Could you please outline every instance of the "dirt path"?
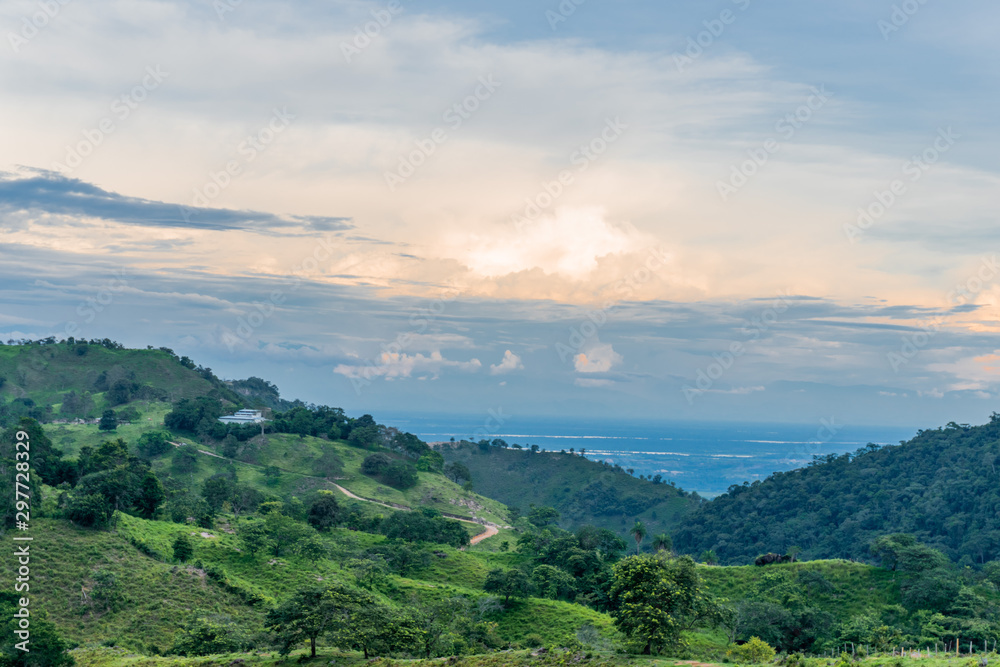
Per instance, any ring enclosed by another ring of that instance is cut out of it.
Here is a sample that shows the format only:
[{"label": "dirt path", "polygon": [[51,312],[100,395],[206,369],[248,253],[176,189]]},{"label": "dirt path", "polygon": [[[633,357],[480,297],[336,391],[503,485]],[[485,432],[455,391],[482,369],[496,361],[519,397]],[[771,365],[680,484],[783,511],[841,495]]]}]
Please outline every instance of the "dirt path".
[{"label": "dirt path", "polygon": [[[490,537],[497,535],[499,531],[497,525],[487,522],[475,521],[454,516],[449,516],[452,518],[462,522],[485,527],[485,531],[471,538],[470,544],[474,545]],[[372,503],[389,509],[393,509],[405,511],[412,511],[412,508],[394,504],[390,504],[356,495],[338,484],[326,481],[348,497],[360,501]],[[229,460],[224,457],[214,453],[203,450],[195,450],[200,453],[222,459]],[[185,446],[185,443],[180,443],[168,441],[172,445],[176,447]],[[300,475],[302,473],[291,473]],[[312,477],[307,475],[301,476]]]}]

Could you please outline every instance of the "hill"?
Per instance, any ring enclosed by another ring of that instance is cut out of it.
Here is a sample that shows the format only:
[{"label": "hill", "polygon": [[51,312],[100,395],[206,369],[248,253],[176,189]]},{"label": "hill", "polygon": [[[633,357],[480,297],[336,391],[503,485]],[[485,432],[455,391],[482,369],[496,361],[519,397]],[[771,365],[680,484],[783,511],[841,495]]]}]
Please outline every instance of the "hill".
[{"label": "hill", "polygon": [[168,403],[199,396],[215,396],[232,406],[242,404],[241,398],[212,374],[211,369],[197,366],[188,357],[180,357],[167,348],[139,350],[126,349],[111,340],[66,342],[44,341],[21,345],[0,345],[0,425],[24,415],[46,422],[56,420],[95,419],[107,408],[119,409],[130,404]]},{"label": "hill", "polygon": [[901,531],[915,535],[919,541],[945,552],[952,560],[969,565],[986,563],[1000,556],[1000,472],[996,463],[1000,454],[1000,415],[994,414],[989,424],[973,427],[952,423],[944,428],[923,431],[906,443],[880,448],[872,444],[852,454],[821,456],[805,469],[773,474],[767,480],[737,486],[686,516],[680,529],[674,534],[675,546],[686,553],[698,554],[713,549],[722,563],[745,564],[763,552],[783,552],[796,545],[807,558],[870,559],[869,546],[877,536]]},{"label": "hill", "polygon": [[532,451],[488,444],[484,441],[483,445],[466,442],[437,444],[437,448],[448,463],[460,463],[468,468],[473,486],[480,494],[496,499],[526,515],[531,504],[556,508],[560,514],[560,525],[568,530],[590,525],[609,529],[623,536],[636,520],[643,521],[651,534],[662,532],[670,533],[683,517],[702,502],[700,498],[668,484],[636,479],[625,470],[568,453]]}]

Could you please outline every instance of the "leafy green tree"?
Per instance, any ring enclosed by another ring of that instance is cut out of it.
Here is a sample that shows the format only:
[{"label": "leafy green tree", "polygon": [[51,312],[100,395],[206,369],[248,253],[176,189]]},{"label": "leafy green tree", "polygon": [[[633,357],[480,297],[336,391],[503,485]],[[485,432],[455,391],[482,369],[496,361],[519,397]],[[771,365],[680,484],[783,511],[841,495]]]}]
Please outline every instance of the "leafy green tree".
[{"label": "leafy green tree", "polygon": [[531,582],[527,575],[519,569],[506,570],[498,568],[490,571],[487,576],[484,585],[484,591],[504,597],[504,604],[509,605],[511,598],[527,597],[532,591]]},{"label": "leafy green tree", "polygon": [[152,459],[160,457],[173,449],[168,439],[168,434],[158,431],[156,432],[148,432],[141,435],[136,448],[140,456],[146,459]]},{"label": "leafy green tree", "polygon": [[165,491],[159,479],[151,470],[147,470],[143,476],[139,490],[134,502],[135,507],[143,518],[151,519],[159,506],[162,504],[166,496]]},{"label": "leafy green tree", "polygon": [[458,485],[464,481],[472,481],[472,476],[467,466],[459,462],[452,462],[445,465],[443,469],[443,472],[446,477]]},{"label": "leafy green tree", "polygon": [[67,508],[67,518],[78,525],[87,528],[102,528],[107,526],[114,511],[108,504],[104,497],[98,493],[85,494],[79,493],[74,493],[69,501]]},{"label": "leafy green tree", "polygon": [[329,586],[297,591],[291,598],[267,614],[266,627],[278,637],[281,655],[286,656],[299,644],[309,641],[311,658],[316,656],[316,643],[320,637],[329,633],[335,637],[334,644],[341,645],[349,638],[353,618],[361,608],[374,603],[374,599],[368,594],[340,584],[333,584]]},{"label": "leafy green tree", "polygon": [[274,556],[280,557],[288,550],[293,550],[298,542],[315,534],[315,530],[309,526],[292,518],[279,513],[270,513],[264,518],[264,523],[271,540],[271,549]]},{"label": "leafy green tree", "polygon": [[251,486],[244,484],[236,484],[233,489],[233,493],[230,499],[232,509],[234,516],[238,517],[243,514],[253,512],[258,508],[265,499],[264,494]]},{"label": "leafy green tree", "polygon": [[341,507],[332,491],[322,490],[310,506],[308,511],[307,522],[317,530],[322,531],[327,531],[338,524],[341,519]]},{"label": "leafy green tree", "polygon": [[393,459],[389,456],[383,453],[376,453],[368,456],[363,460],[361,467],[361,472],[366,475],[373,476],[381,476],[389,467],[393,463]]},{"label": "leafy green tree", "polygon": [[704,563],[708,565],[718,565],[718,558],[714,550],[706,550],[700,555],[700,560]]},{"label": "leafy green tree", "polygon": [[185,562],[192,556],[194,551],[192,543],[189,537],[185,534],[181,532],[174,540],[172,544],[173,554],[174,558],[181,562]]},{"label": "leafy green tree", "polygon": [[[0,645],[0,667],[72,667],[74,660],[69,653],[70,645],[60,636],[57,628],[48,618],[46,612],[28,607],[30,615],[30,627],[27,631],[20,627],[19,618],[15,615],[21,609],[26,609],[18,604],[22,594],[4,590],[0,595],[0,624],[2,624],[4,641]],[[23,651],[18,648],[19,643],[27,639],[28,643],[22,646],[28,651]]]},{"label": "leafy green tree", "polygon": [[644,524],[637,519],[629,531],[629,535],[632,536],[636,543],[636,550],[638,554],[641,543],[647,535],[647,530]]},{"label": "leafy green tree", "polygon": [[273,539],[265,523],[262,519],[253,518],[241,520],[236,527],[236,533],[242,548],[245,551],[253,557],[259,552],[271,549],[273,545]]},{"label": "leafy green tree", "polygon": [[118,421],[114,411],[110,409],[108,409],[103,412],[98,425],[99,430],[104,431],[112,431],[116,430]]},{"label": "leafy green tree", "polygon": [[352,428],[351,432],[347,439],[348,444],[361,448],[370,448],[376,445],[379,439],[379,430],[377,426],[373,425],[365,426]]},{"label": "leafy green tree", "polygon": [[205,617],[199,617],[182,626],[180,637],[171,649],[171,653],[184,656],[205,656],[244,651],[251,648],[253,644],[242,624],[224,615],[213,615]]},{"label": "leafy green tree", "polygon": [[531,504],[529,508],[528,521],[539,528],[551,525],[558,523],[561,514],[553,507],[537,505]]},{"label": "leafy green tree", "polygon": [[382,474],[381,478],[387,484],[397,489],[403,490],[411,488],[419,482],[419,478],[415,467],[411,464],[404,461],[395,461]]},{"label": "leafy green tree", "polygon": [[683,645],[681,634],[685,617],[697,613],[697,601],[700,595],[700,584],[693,560],[688,557],[670,559],[659,556],[638,555],[624,559],[613,565],[613,579],[609,594],[612,617],[617,628],[630,639],[641,645],[643,654],[660,653],[666,650],[677,649]]},{"label": "leafy green tree", "polygon": [[223,504],[231,501],[234,495],[236,484],[231,478],[223,475],[216,475],[206,480],[203,484],[202,494],[212,511],[217,513],[222,510]]},{"label": "leafy green tree", "polygon": [[384,519],[379,527],[379,532],[390,538],[399,539],[411,542],[431,542],[450,545],[459,548],[466,546],[471,542],[468,533],[460,522],[438,516],[431,512],[418,511],[420,512],[397,512]]},{"label": "leafy green tree", "polygon": [[576,580],[572,575],[559,568],[545,564],[540,564],[532,570],[531,580],[534,590],[544,597],[559,600],[572,600],[576,593]]}]

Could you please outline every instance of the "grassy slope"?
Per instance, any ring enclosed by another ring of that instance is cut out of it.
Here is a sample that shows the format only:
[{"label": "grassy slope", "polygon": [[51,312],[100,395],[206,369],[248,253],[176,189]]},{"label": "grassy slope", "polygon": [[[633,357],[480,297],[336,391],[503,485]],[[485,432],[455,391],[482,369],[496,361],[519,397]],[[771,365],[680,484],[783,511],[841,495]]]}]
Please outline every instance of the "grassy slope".
[{"label": "grassy slope", "polygon": [[[527,512],[529,504],[554,506],[563,514],[561,525],[567,529],[589,524],[608,528],[624,535],[636,519],[642,520],[651,534],[670,532],[693,505],[693,501],[679,495],[677,490],[666,484],[652,484],[583,457],[549,452],[532,454],[525,450],[491,448],[486,454],[474,446],[445,447],[440,450],[448,461],[460,461],[470,469],[475,489],[480,493]],[[611,516],[594,512],[581,497],[580,491],[597,480],[617,489],[620,497],[641,499],[651,506],[633,515],[619,514]]]},{"label": "grassy slope", "polygon": [[95,345],[86,346],[87,354],[78,356],[73,348],[59,344],[43,346],[12,346],[0,345],[0,377],[6,377],[7,381],[0,393],[7,398],[30,397],[40,404],[61,404],[61,395],[71,389],[93,392],[98,411],[104,407],[103,394],[94,393],[93,384],[101,372],[119,365],[127,371],[134,371],[140,384],[152,384],[168,393],[171,401],[207,394],[213,389],[211,384],[192,370],[181,365],[164,352],[157,350],[111,350]]}]

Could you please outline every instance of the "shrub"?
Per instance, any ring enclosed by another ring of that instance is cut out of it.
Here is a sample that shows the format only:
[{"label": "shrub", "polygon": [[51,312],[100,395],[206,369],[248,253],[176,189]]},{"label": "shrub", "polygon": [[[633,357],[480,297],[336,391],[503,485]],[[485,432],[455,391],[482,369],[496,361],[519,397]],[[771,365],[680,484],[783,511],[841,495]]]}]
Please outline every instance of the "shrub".
[{"label": "shrub", "polygon": [[768,644],[758,637],[754,636],[744,644],[733,648],[726,652],[726,656],[740,663],[758,664],[772,661],[776,654],[774,649]]},{"label": "shrub", "polygon": [[182,562],[186,562],[193,554],[193,546],[189,537],[185,534],[179,534],[173,542],[173,552],[174,558]]},{"label": "shrub", "polygon": [[391,458],[385,454],[379,453],[367,456],[364,460],[361,467],[361,472],[366,475],[373,476],[378,476],[382,474],[391,466],[393,462]]}]

